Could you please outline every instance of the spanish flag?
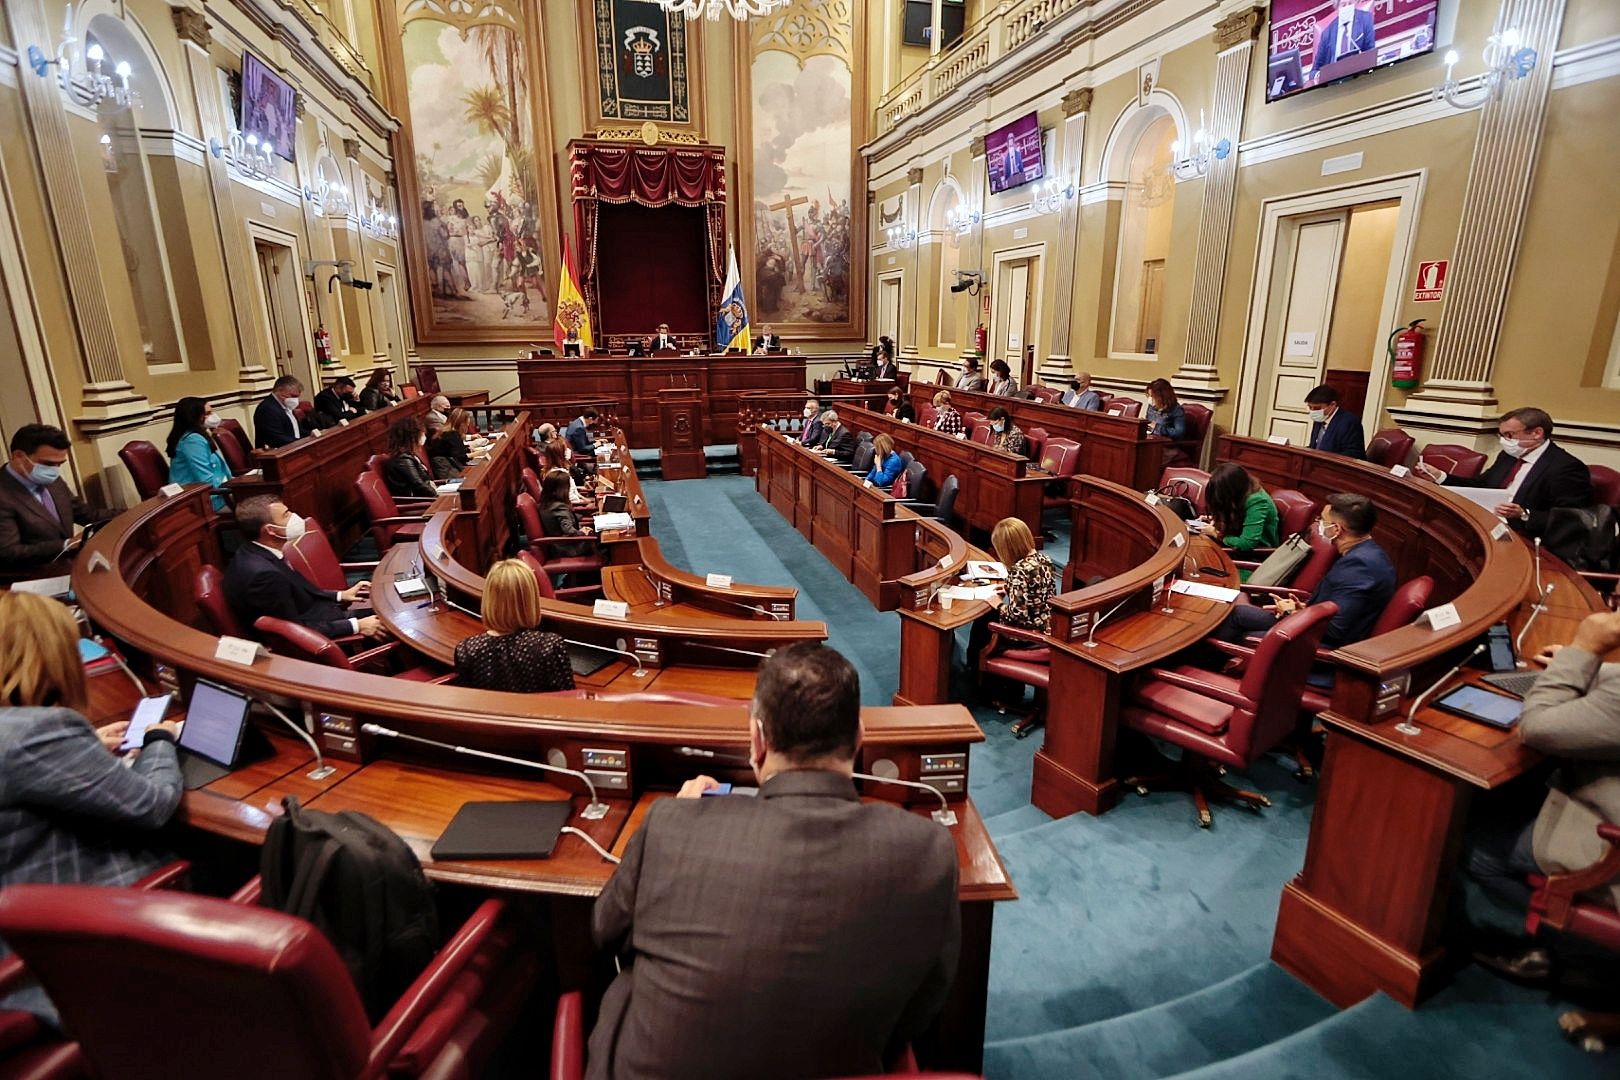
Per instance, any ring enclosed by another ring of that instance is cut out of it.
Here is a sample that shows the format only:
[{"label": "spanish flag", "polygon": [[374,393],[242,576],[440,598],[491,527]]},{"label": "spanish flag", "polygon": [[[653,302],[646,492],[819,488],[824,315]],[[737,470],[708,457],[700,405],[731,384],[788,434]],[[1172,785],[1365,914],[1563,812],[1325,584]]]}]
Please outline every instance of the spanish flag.
[{"label": "spanish flag", "polygon": [[562,264],[559,279],[560,283],[554,328],[554,339],[560,350],[570,329],[575,331],[585,353],[589,353],[593,347],[592,330],[588,308],[579,289],[573,267],[566,235],[563,240]]}]

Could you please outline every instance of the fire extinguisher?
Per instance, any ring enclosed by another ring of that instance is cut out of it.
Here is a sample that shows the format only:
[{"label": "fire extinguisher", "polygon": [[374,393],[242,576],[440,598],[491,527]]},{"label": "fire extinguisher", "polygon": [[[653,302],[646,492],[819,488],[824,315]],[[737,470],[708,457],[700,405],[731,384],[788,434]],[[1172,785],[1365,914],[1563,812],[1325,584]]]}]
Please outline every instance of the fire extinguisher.
[{"label": "fire extinguisher", "polygon": [[1391,386],[1400,389],[1410,389],[1418,386],[1424,342],[1424,332],[1419,325],[1426,320],[1418,319],[1408,324],[1406,328],[1393,331],[1387,341],[1387,350],[1391,363]]},{"label": "fire extinguisher", "polygon": [[314,333],[314,345],[317,362],[321,365],[327,365],[332,362],[331,343],[331,336],[324,326],[320,325]]},{"label": "fire extinguisher", "polygon": [[974,333],[974,347],[978,356],[982,357],[985,355],[987,347],[987,327],[982,323],[976,326]]}]

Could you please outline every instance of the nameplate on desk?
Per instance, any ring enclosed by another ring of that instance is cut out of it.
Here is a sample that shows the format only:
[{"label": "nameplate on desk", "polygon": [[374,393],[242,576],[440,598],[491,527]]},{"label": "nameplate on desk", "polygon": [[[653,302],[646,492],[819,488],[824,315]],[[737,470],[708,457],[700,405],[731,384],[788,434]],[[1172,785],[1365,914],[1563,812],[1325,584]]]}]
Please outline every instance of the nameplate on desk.
[{"label": "nameplate on desk", "polygon": [[623,621],[628,619],[628,604],[624,602],[599,599],[593,604],[593,616]]},{"label": "nameplate on desk", "polygon": [[1171,541],[1172,546],[1178,548],[1186,545],[1186,535],[1183,533],[1172,534]]},{"label": "nameplate on desk", "polygon": [[216,649],[215,658],[248,666],[253,665],[258,655],[260,647],[256,642],[232,636],[221,636]]},{"label": "nameplate on desk", "polygon": [[1151,492],[1151,491],[1145,494],[1145,500],[1149,506],[1158,506],[1161,500],[1156,492]]},{"label": "nameplate on desk", "polygon": [[733,582],[732,576],[714,573],[711,573],[706,576],[706,585],[711,588],[731,589]]},{"label": "nameplate on desk", "polygon": [[940,557],[937,566],[943,570],[949,570],[951,563],[951,559],[949,554]]},{"label": "nameplate on desk", "polygon": [[162,486],[159,490],[161,495],[165,497],[172,497],[183,493],[183,485],[176,483],[170,483]]},{"label": "nameplate on desk", "polygon": [[1391,474],[1399,478],[1403,478],[1410,475],[1411,471],[1407,466],[1397,464],[1390,469]]},{"label": "nameplate on desk", "polygon": [[1509,525],[1504,521],[1499,521],[1493,528],[1490,534],[1493,540],[1502,541],[1510,539],[1513,535],[1513,531]]},{"label": "nameplate on desk", "polygon": [[1461,624],[1461,618],[1454,604],[1448,603],[1427,610],[1423,614],[1422,619],[1432,629],[1437,631]]}]

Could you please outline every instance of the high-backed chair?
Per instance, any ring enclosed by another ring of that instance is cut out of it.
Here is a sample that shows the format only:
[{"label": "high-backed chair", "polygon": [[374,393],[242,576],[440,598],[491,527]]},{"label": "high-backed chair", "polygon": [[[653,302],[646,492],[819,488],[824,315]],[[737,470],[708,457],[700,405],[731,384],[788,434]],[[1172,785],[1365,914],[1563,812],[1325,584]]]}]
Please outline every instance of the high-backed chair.
[{"label": "high-backed chair", "polygon": [[1204,445],[1213,413],[1208,407],[1195,403],[1183,403],[1185,419],[1185,438],[1175,441],[1165,459],[1168,464],[1201,464]]},{"label": "high-backed chair", "polygon": [[[0,892],[0,932],[45,987],[94,1074],[101,1077],[151,1076],[174,1080],[230,1077],[234,1080],[380,1080],[384,1077],[476,1076],[505,1034],[534,980],[536,963],[529,949],[518,948],[518,936],[501,900],[485,900],[374,1028],[339,954],[320,931],[304,920],[271,909],[194,895],[77,885],[18,884]],[[187,1021],[183,1037],[174,1027],[177,1015]]]},{"label": "high-backed chair", "polygon": [[1206,511],[1205,491],[1211,474],[1201,469],[1190,467],[1170,467],[1163,470],[1157,490],[1161,495],[1173,497],[1177,496],[1187,498],[1200,515]]},{"label": "high-backed chair", "polygon": [[241,476],[252,469],[250,454],[237,438],[224,432],[223,427],[216,432],[215,443],[222,458],[233,476]]},{"label": "high-backed chair", "polygon": [[168,468],[161,451],[148,440],[131,440],[117,452],[129,472],[137,492],[142,500],[150,499],[159,494],[160,489],[168,483]]},{"label": "high-backed chair", "polygon": [[[217,442],[227,436],[234,440],[241,452],[244,459],[250,459],[254,449],[252,441],[238,419],[228,417],[222,420],[216,438]],[[231,460],[227,457],[228,465]]]},{"label": "high-backed chair", "polygon": [[1040,460],[1040,469],[1054,479],[1043,486],[1042,503],[1042,517],[1054,510],[1067,511],[1069,507],[1070,479],[1079,471],[1081,446],[1077,441],[1058,437],[1053,437],[1046,440]]},{"label": "high-backed chair", "polygon": [[240,637],[244,636],[242,628],[224,592],[224,573],[217,567],[205,565],[196,570],[193,581],[194,600],[210,631],[216,635]]},{"label": "high-backed chair", "polygon": [[544,599],[557,599],[550,577],[545,571],[541,559],[531,551],[525,548],[518,551],[517,557],[527,565],[535,575],[540,596]]},{"label": "high-backed chair", "polygon": [[419,540],[425,524],[425,518],[419,514],[401,514],[399,505],[380,476],[367,470],[358,475],[355,481],[373,538],[380,553],[388,551],[395,542]]},{"label": "high-backed chair", "polygon": [[[1423,575],[1400,584],[1369,632],[1369,637],[1376,637],[1409,625],[1426,609],[1433,594],[1435,582],[1431,576]],[[1331,689],[1307,685],[1302,698],[1301,710],[1314,715],[1327,710],[1331,705]],[[1328,650],[1321,650],[1320,658],[1324,659],[1332,653]]]},{"label": "high-backed chair", "polygon": [[936,375],[933,384],[943,387],[950,387],[954,385],[954,377],[943,367],[936,369]]},{"label": "high-backed chair", "polygon": [[369,562],[343,563],[338,557],[323,527],[313,518],[305,518],[305,533],[297,542],[287,544],[283,550],[287,563],[318,588],[342,591],[349,588],[348,571],[371,571],[377,564]]},{"label": "high-backed chair", "polygon": [[1127,417],[1140,417],[1142,406],[1141,401],[1124,397],[1113,397],[1106,406],[1103,411],[1109,415]]},{"label": "high-backed chair", "polygon": [[1419,460],[1424,464],[1432,466],[1457,478],[1463,479],[1477,477],[1483,470],[1488,459],[1485,454],[1466,446],[1455,444],[1431,444],[1424,447],[1419,454]]},{"label": "high-backed chair", "polygon": [[[891,489],[891,494],[898,498],[921,499],[925,494],[925,487],[927,483],[927,469],[925,464],[915,459],[907,464]],[[900,486],[904,481],[904,488]]]},{"label": "high-backed chair", "polygon": [[1138,682],[1130,704],[1122,710],[1122,719],[1133,730],[1180,747],[1185,752],[1179,767],[1162,775],[1129,777],[1124,783],[1145,796],[1150,790],[1186,790],[1192,794],[1201,828],[1211,825],[1210,798],[1258,808],[1271,805],[1264,795],[1226,785],[1212,766],[1244,769],[1293,733],[1305,683],[1327,625],[1339,610],[1332,602],[1309,606],[1278,621],[1264,636],[1240,679],[1187,665],[1153,669]]},{"label": "high-backed chair", "polygon": [[423,364],[413,367],[414,382],[420,393],[430,395],[435,395],[442,392],[439,378],[436,373],[436,368],[432,365]]},{"label": "high-backed chair", "polygon": [[1051,664],[1051,646],[1045,635],[998,621],[989,623],[990,638],[976,661],[981,676],[1001,677],[1034,688],[1034,708],[1013,724],[1010,729],[1016,738],[1023,738],[1043,725],[1046,708],[1046,692],[1050,682]]},{"label": "high-backed chair", "polygon": [[1028,389],[1034,400],[1046,403],[1057,401],[1061,396],[1059,392],[1050,387],[1043,385],[1034,385]]},{"label": "high-backed chair", "polygon": [[918,425],[924,427],[932,429],[938,417],[938,410],[930,403],[925,403],[917,408],[918,418]]},{"label": "high-backed chair", "polygon": [[1406,463],[1415,445],[1415,439],[1399,428],[1391,428],[1378,431],[1366,444],[1367,460],[1386,469]]},{"label": "high-backed chair", "polygon": [[[1566,935],[1583,938],[1620,954],[1620,910],[1603,901],[1589,898],[1593,890],[1602,890],[1620,880],[1620,824],[1600,822],[1595,826],[1599,839],[1607,844],[1606,853],[1596,862],[1578,871],[1548,875],[1533,875],[1530,880],[1533,891],[1526,917],[1526,931],[1533,935],[1544,925]],[[1589,1051],[1598,1052],[1620,1043],[1620,1013],[1572,1011],[1561,1014],[1557,1022],[1565,1036]]]},{"label": "high-backed chair", "polygon": [[437,667],[421,666],[394,668],[403,656],[407,661],[412,654],[401,652],[402,643],[391,641],[352,655],[346,653],[336,641],[304,625],[271,616],[262,616],[255,620],[254,627],[258,637],[271,651],[346,671],[372,671],[408,681],[423,682],[447,682],[454,676]]},{"label": "high-backed chair", "polygon": [[534,469],[526,466],[521,471],[521,481],[524,489],[538,504],[542,496],[540,480]]},{"label": "high-backed chair", "polygon": [[904,500],[905,504],[917,512],[933,518],[949,527],[953,527],[954,513],[954,505],[958,495],[960,484],[956,475],[950,474],[941,482],[932,502],[910,498]]},{"label": "high-backed chair", "polygon": [[1318,503],[1295,489],[1279,488],[1270,492],[1279,513],[1279,532],[1285,538],[1308,530],[1318,511]]},{"label": "high-backed chair", "polygon": [[1050,437],[1048,431],[1041,427],[1033,427],[1025,432],[1026,441],[1025,456],[1033,462],[1041,461],[1046,441]]},{"label": "high-backed chair", "polygon": [[558,546],[585,543],[594,549],[595,545],[591,537],[549,537],[544,534],[537,502],[525,492],[518,495],[515,501],[520,524],[527,539],[530,552],[540,561],[543,574],[549,578],[555,598],[565,600],[576,600],[601,593],[600,580],[585,584],[574,584],[564,587],[557,586],[557,579],[564,575],[599,576],[603,563],[600,553],[583,555],[562,555],[557,553]]},{"label": "high-backed chair", "polygon": [[995,433],[989,422],[981,422],[973,425],[970,429],[969,435],[970,441],[986,446],[993,446],[995,441]]},{"label": "high-backed chair", "polygon": [[858,441],[847,469],[859,476],[864,476],[873,466],[875,459],[875,451],[873,443],[869,441]]},{"label": "high-backed chair", "polygon": [[1595,499],[1598,503],[1620,508],[1620,471],[1604,465],[1591,465],[1589,469]]}]

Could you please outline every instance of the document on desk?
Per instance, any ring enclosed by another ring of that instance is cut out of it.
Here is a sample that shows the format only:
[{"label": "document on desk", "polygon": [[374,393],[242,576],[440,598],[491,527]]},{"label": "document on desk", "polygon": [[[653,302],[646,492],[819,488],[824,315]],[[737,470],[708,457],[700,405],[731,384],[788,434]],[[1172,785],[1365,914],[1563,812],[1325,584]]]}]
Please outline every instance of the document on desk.
[{"label": "document on desk", "polygon": [[71,575],[63,575],[54,577],[40,578],[15,582],[9,587],[14,591],[32,593],[49,597],[66,596],[71,590]]},{"label": "document on desk", "polygon": [[1173,585],[1171,591],[1178,594],[1194,596],[1224,603],[1234,603],[1240,595],[1240,590],[1231,588],[1210,585],[1198,582],[1181,580]]},{"label": "document on desk", "polygon": [[1461,496],[1493,513],[1496,507],[1510,501],[1505,489],[1461,486],[1446,486],[1446,491]]},{"label": "document on desk", "polygon": [[634,527],[634,520],[629,513],[623,512],[619,513],[600,513],[595,515],[593,526],[597,533],[621,529],[629,529]]},{"label": "document on desk", "polygon": [[976,586],[963,586],[959,585],[946,587],[940,591],[939,595],[950,599],[966,601],[981,600],[991,601],[995,600],[998,594],[994,585]]},{"label": "document on desk", "polygon": [[1003,580],[1007,578],[1007,569],[1004,563],[985,561],[968,561],[964,568],[964,576],[971,578],[981,578]]}]

